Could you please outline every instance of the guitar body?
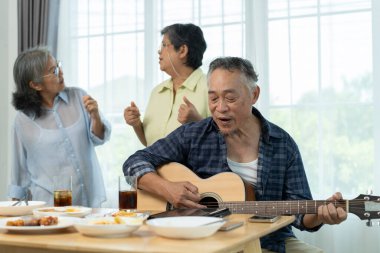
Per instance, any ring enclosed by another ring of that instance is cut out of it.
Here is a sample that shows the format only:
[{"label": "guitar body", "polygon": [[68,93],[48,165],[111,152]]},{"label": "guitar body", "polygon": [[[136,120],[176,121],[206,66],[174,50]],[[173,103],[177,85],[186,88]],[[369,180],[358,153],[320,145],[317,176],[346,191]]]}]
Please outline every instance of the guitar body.
[{"label": "guitar body", "polygon": [[[187,181],[198,187],[198,190],[201,195],[201,199],[200,203],[207,202],[207,203],[214,202],[219,203],[229,201],[245,201],[246,199],[245,186],[243,180],[237,174],[230,172],[219,173],[209,178],[205,179],[200,178],[193,172],[183,165],[178,163],[170,163],[159,168],[157,171],[160,176],[170,181],[176,182]],[[155,195],[149,193],[142,190],[138,190],[138,204],[137,208],[140,210],[153,210],[164,211],[168,208],[166,200]]]}]

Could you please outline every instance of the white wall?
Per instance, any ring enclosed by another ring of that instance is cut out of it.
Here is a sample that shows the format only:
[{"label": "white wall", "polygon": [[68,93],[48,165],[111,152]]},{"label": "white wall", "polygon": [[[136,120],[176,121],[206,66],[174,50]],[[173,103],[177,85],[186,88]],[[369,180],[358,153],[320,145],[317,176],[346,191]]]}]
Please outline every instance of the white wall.
[{"label": "white wall", "polygon": [[10,174],[10,140],[11,126],[14,115],[14,111],[11,105],[11,94],[14,86],[13,82],[12,67],[17,55],[17,1],[11,0],[0,0],[0,32],[1,36],[0,43],[0,200],[6,200],[6,191],[8,183],[8,179]]}]

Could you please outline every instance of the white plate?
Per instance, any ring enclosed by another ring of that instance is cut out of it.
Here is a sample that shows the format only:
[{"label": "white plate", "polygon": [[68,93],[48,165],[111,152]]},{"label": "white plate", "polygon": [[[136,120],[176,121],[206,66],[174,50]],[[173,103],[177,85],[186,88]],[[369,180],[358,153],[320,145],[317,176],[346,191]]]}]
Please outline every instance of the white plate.
[{"label": "white plate", "polygon": [[0,201],[0,216],[20,216],[32,214],[33,209],[45,206],[46,202],[42,201],[28,201],[28,205],[27,207],[25,203],[23,200],[21,204],[16,206],[12,206],[12,204],[16,203],[16,201]]},{"label": "white plate", "polygon": [[10,220],[16,220],[22,218],[20,217],[14,217],[12,218],[0,219],[0,230],[10,231],[14,232],[31,233],[41,233],[53,230],[61,229],[69,227],[73,225],[73,218],[59,217],[58,219],[58,223],[57,225],[45,226],[6,226],[6,222]]},{"label": "white plate", "polygon": [[92,212],[92,208],[77,206],[68,206],[64,207],[47,207],[35,209],[33,210],[33,214],[38,217],[47,216],[60,216],[79,217],[83,217],[91,213]]},{"label": "white plate", "polygon": [[[225,223],[225,219],[214,217],[192,216],[180,216],[182,217],[177,217],[157,218],[149,220],[146,223],[150,229],[154,231],[158,235],[171,238],[192,239],[207,237],[212,235]],[[209,225],[204,225],[212,222],[216,222]]]},{"label": "white plate", "polygon": [[82,234],[87,236],[102,237],[122,237],[129,236],[132,232],[136,230],[142,225],[143,221],[142,219],[127,218],[119,217],[125,224],[98,224],[103,222],[107,223],[111,223],[115,222],[115,217],[99,217],[97,218],[86,218],[81,220],[74,223],[74,227]]}]

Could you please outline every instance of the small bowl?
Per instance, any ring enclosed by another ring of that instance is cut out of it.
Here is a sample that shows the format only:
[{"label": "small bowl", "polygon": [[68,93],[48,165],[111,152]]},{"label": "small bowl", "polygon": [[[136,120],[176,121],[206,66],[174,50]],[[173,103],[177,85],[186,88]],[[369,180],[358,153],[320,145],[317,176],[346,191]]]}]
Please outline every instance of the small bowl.
[{"label": "small bowl", "polygon": [[[100,237],[124,237],[128,236],[135,231],[142,225],[143,221],[135,219],[126,219],[119,217],[99,217],[95,218],[86,218],[79,222],[74,223],[74,227],[82,234],[87,236]],[[122,222],[120,224],[115,222]]]},{"label": "small bowl", "polygon": [[171,238],[186,239],[195,239],[207,237],[212,235],[225,223],[225,219],[214,217],[192,216],[183,216],[181,217],[177,217],[157,218],[149,220],[146,223],[150,229],[158,235],[165,237]]}]

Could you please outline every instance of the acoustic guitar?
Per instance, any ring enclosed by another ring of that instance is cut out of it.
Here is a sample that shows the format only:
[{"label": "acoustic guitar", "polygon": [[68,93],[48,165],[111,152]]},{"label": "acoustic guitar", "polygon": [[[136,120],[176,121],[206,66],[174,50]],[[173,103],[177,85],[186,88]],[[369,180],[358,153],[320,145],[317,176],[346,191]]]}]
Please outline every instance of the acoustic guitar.
[{"label": "acoustic guitar", "polygon": [[[253,214],[260,215],[282,215],[305,214],[312,214],[317,213],[318,206],[326,204],[332,203],[337,207],[343,208],[346,212],[353,213],[363,220],[368,219],[368,220],[380,218],[380,197],[376,196],[360,194],[356,199],[348,200],[329,201],[325,200],[294,200],[272,201],[258,201],[246,200],[247,192],[246,187],[241,177],[234,173],[230,172],[223,172],[206,179],[200,178],[193,172],[183,165],[178,163],[170,163],[159,168],[156,172],[162,177],[173,182],[188,181],[198,187],[198,190],[201,195],[201,199],[200,203],[209,207],[228,207],[231,213]],[[138,190],[138,209],[143,210],[156,210],[163,211],[171,209],[171,205],[166,200],[162,198],[142,190]],[[372,225],[368,222],[367,225]]]}]

